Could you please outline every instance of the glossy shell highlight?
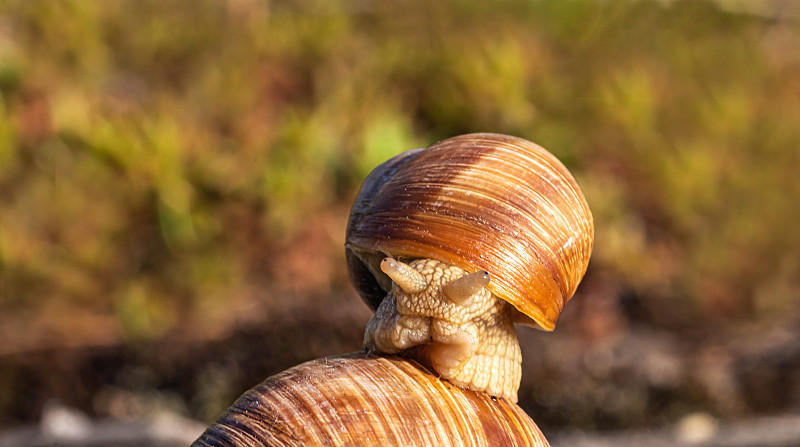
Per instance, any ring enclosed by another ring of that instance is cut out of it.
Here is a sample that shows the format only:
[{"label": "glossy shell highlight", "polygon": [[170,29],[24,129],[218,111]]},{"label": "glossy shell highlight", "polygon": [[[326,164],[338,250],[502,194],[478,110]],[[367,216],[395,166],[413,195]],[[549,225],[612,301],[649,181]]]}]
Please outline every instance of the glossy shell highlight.
[{"label": "glossy shell highlight", "polygon": [[584,196],[571,174],[554,156],[536,144],[520,138],[496,134],[470,134],[443,140],[427,148],[405,152],[379,166],[367,177],[352,208],[348,224],[346,249],[351,280],[365,301],[375,309],[388,288],[388,279],[376,266],[385,255],[402,259],[433,258],[471,271],[486,270],[493,276],[488,289],[527,317],[522,322],[552,331],[567,300],[572,297],[587,268],[593,245],[593,220]]}]

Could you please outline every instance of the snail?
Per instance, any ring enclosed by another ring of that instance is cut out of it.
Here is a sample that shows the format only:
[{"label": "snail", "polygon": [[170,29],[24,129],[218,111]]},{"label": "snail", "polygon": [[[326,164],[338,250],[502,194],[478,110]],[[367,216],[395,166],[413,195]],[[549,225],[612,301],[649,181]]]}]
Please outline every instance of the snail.
[{"label": "snail", "polygon": [[589,208],[574,178],[553,155],[528,140],[499,134],[471,134],[445,139],[426,148],[407,151],[378,166],[365,180],[352,206],[346,232],[345,252],[350,280],[362,299],[376,312],[366,326],[362,352],[311,361],[275,375],[243,395],[193,445],[238,446],[273,445],[549,445],[534,422],[516,404],[521,375],[521,354],[514,327],[517,323],[551,331],[586,270],[593,245],[593,222]]},{"label": "snail", "polygon": [[[573,295],[587,267],[593,244],[593,220],[580,188],[564,166],[545,149],[520,138],[494,134],[472,134],[446,139],[426,149],[406,152],[377,167],[366,179],[352,209],[346,235],[346,252],[351,281],[365,302],[377,312],[368,324],[364,344],[370,351],[397,354],[410,348],[442,377],[458,385],[515,401],[521,376],[521,357],[513,322],[552,331],[567,300]],[[397,260],[411,260],[408,265]]]}]

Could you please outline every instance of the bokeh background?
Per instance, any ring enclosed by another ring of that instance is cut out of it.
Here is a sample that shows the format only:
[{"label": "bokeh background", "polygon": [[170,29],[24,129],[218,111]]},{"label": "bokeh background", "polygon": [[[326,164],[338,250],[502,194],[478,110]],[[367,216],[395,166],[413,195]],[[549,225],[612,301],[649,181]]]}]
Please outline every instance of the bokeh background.
[{"label": "bokeh background", "polygon": [[595,250],[587,276],[552,334],[519,328],[524,357],[521,403],[547,433],[565,430],[605,430],[664,426],[696,413],[723,420],[800,411],[800,95],[800,15],[792,2],[623,1],[348,1],[186,0],[170,1],[0,0],[0,429],[36,422],[49,402],[60,402],[96,418],[135,419],[166,411],[209,423],[242,392],[272,373],[313,358],[360,349],[363,328],[370,314],[347,282],[342,244],[348,211],[362,179],[375,165],[397,153],[461,133],[487,131],[512,134],[537,142],[557,155],[581,183],[596,220]]}]

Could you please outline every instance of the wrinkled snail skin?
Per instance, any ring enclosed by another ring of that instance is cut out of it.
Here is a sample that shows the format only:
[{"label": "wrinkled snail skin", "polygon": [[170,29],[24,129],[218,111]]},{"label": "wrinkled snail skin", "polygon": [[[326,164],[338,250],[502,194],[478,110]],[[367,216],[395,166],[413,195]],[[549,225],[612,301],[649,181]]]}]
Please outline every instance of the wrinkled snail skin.
[{"label": "wrinkled snail skin", "polygon": [[511,316],[509,303],[498,299],[485,288],[491,280],[487,272],[468,273],[462,269],[433,260],[416,260],[407,265],[387,257],[380,266],[393,280],[394,285],[367,325],[364,341],[365,348],[370,352],[393,354],[424,345],[414,353],[414,358],[429,366],[444,379],[456,385],[516,402],[521,375],[521,354]]},{"label": "wrinkled snail skin", "polygon": [[486,394],[462,389],[439,379],[414,360],[390,356],[368,356],[362,353],[319,359],[294,367],[268,379],[244,394],[194,443],[193,447],[211,446],[230,447],[331,445],[344,446],[550,446],[540,430],[521,408],[503,399],[495,399]]}]

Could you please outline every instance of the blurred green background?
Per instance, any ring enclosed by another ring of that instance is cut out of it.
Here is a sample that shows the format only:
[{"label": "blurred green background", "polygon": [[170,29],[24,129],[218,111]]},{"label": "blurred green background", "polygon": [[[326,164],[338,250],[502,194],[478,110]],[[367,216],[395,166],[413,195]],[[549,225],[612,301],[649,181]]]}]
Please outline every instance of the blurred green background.
[{"label": "blurred green background", "polygon": [[135,418],[166,410],[210,422],[239,394],[268,375],[310,358],[357,350],[370,312],[347,283],[343,252],[344,226],[362,178],[377,164],[399,152],[462,133],[484,131],[513,134],[542,144],[566,164],[583,188],[595,216],[596,244],[588,275],[553,334],[519,328],[525,360],[521,404],[545,430],[625,428],[666,424],[698,411],[723,419],[800,410],[800,229],[800,26],[796,9],[780,11],[739,2],[669,1],[347,1],[185,0],[55,1],[1,0],[0,15],[0,428],[36,421],[46,402],[57,400],[96,417]]}]

